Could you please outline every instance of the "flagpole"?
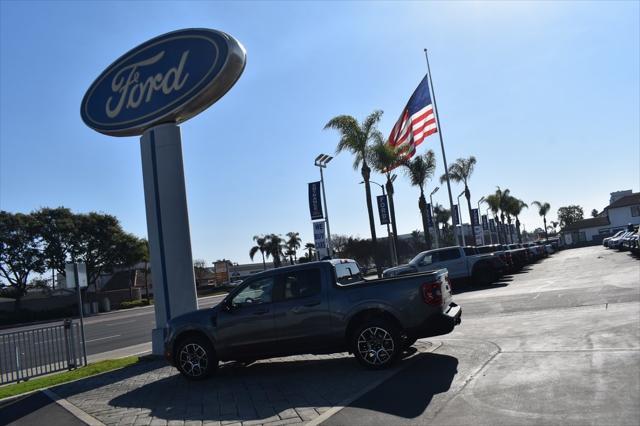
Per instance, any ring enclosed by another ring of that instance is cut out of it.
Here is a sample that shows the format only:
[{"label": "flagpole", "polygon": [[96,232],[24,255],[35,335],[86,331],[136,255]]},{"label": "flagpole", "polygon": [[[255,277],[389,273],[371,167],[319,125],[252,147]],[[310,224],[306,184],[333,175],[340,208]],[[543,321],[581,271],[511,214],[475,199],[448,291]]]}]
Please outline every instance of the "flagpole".
[{"label": "flagpole", "polygon": [[[450,183],[448,168],[442,135],[441,127],[439,118],[434,86],[433,85],[429,62],[427,50],[425,47],[424,51],[427,64],[428,74],[429,80],[429,84],[434,105],[435,112],[436,118],[436,122],[441,148],[444,165],[445,169],[445,173],[446,179],[451,212],[453,221],[453,215],[454,207],[453,200]],[[454,223],[453,230],[455,236],[456,233],[456,228]],[[456,245],[458,245],[457,236],[456,238]],[[457,220],[460,221],[460,216]]]}]

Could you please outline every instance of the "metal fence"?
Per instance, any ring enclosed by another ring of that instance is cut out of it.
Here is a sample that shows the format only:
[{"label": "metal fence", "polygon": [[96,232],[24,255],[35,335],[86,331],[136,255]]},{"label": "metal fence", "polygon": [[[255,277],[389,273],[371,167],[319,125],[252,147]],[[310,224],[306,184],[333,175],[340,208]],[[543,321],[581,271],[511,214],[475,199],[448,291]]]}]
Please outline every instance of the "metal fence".
[{"label": "metal fence", "polygon": [[73,369],[83,365],[83,355],[80,328],[79,324],[66,319],[61,325],[36,328],[15,332],[0,334],[0,384],[25,381],[31,378],[59,371]]}]

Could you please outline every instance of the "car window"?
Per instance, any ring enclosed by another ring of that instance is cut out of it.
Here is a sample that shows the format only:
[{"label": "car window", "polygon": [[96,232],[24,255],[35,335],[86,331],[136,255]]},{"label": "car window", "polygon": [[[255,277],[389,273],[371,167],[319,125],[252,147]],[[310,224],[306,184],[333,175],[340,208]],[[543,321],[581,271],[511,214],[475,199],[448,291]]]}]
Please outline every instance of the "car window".
[{"label": "car window", "polygon": [[422,259],[419,264],[421,266],[427,266],[432,264],[433,262],[434,264],[434,254],[426,254]]},{"label": "car window", "polygon": [[459,249],[447,249],[449,250],[445,250],[438,252],[439,256],[439,261],[447,261],[457,259],[461,257],[461,255]]},{"label": "car window", "polygon": [[347,285],[356,282],[362,281],[363,279],[359,269],[355,262],[346,262],[342,263],[335,263],[336,278],[337,282],[342,285]]},{"label": "car window", "polygon": [[278,275],[277,280],[277,300],[283,299],[287,300],[314,296],[320,294],[321,290],[321,285],[320,270],[316,268],[294,271]]},{"label": "car window", "polygon": [[261,279],[253,280],[237,294],[233,297],[232,302],[233,306],[251,305],[269,303],[272,301],[272,296],[274,281],[274,277],[266,277]]}]

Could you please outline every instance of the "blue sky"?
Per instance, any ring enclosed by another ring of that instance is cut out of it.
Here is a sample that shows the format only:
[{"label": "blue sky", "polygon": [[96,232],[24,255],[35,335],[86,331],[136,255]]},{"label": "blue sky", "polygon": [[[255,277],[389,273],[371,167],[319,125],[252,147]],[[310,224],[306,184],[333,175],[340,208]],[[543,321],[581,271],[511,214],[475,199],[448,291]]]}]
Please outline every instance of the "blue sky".
[{"label": "blue sky", "polygon": [[[580,204],[588,217],[590,210],[607,206],[610,191],[640,187],[640,11],[638,2],[451,2],[368,3],[306,2],[55,2],[0,2],[0,209],[26,212],[40,207],[63,205],[77,211],[99,211],[117,215],[127,231],[146,237],[145,211],[138,137],[114,138],[95,133],[81,122],[79,110],[83,94],[99,73],[121,54],[152,37],[180,28],[205,27],[227,31],[243,43],[248,53],[247,68],[235,87],[214,106],[182,125],[184,161],[194,257],[212,261],[222,257],[246,263],[254,234],[299,231],[306,243],[313,238],[307,203],[307,183],[319,178],[312,160],[321,152],[333,154],[339,135],[322,127],[333,115],[350,114],[361,119],[377,108],[386,111],[379,127],[387,135],[412,91],[426,72],[423,48],[428,47],[448,160],[475,154],[478,163],[470,185],[474,201],[501,186],[526,201],[549,201],[554,214],[563,205]],[[361,177],[351,166],[352,158],[346,153],[334,158],[325,174],[332,233],[369,236]],[[400,234],[420,228],[416,190],[401,175],[396,186],[397,217]],[[443,171],[437,135],[430,136],[418,150],[434,149],[438,158],[438,177]],[[542,223],[532,208],[521,219],[529,231]],[[446,206],[446,192],[443,187],[434,198]],[[454,185],[454,197],[463,189]],[[387,231],[378,225],[379,236]]]}]

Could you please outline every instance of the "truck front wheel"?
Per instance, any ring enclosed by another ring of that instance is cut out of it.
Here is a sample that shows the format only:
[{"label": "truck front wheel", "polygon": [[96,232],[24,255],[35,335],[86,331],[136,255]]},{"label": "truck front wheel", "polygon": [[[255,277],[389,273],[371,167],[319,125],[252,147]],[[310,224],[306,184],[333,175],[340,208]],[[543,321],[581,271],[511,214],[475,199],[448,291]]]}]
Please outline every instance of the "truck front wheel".
[{"label": "truck front wheel", "polygon": [[402,344],[400,331],[391,323],[382,319],[373,319],[365,322],[362,325],[358,326],[352,336],[352,346],[354,355],[360,364],[370,369],[383,369],[391,366],[403,349]]}]

